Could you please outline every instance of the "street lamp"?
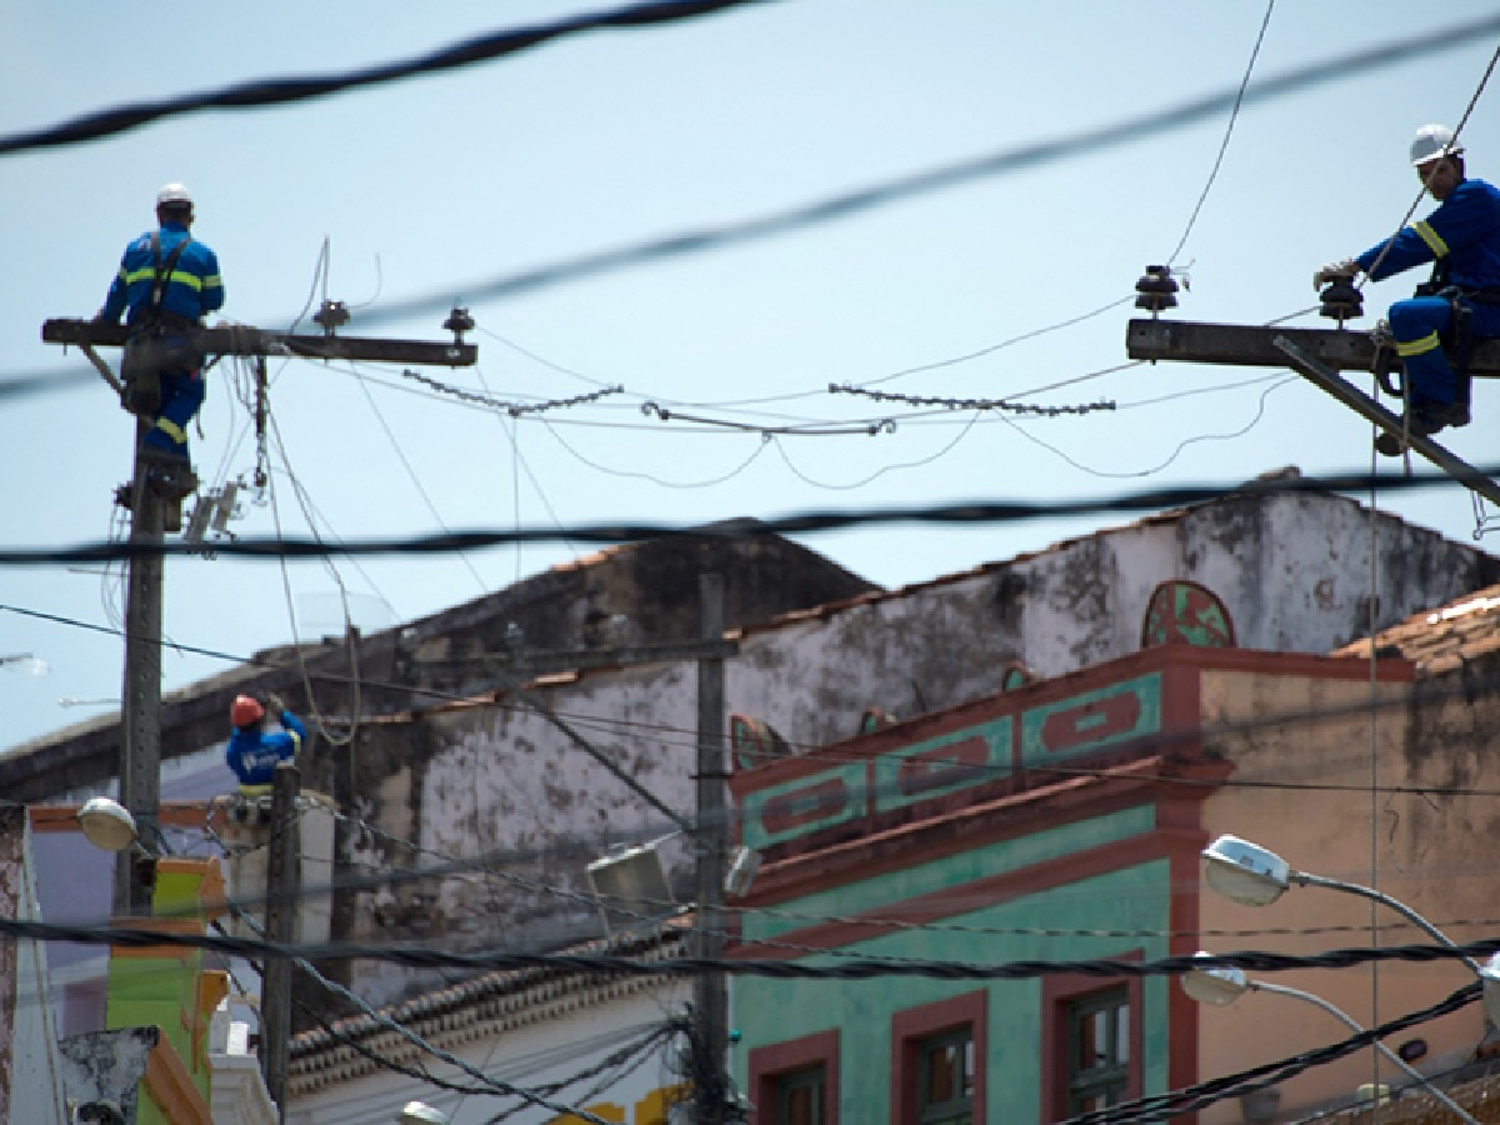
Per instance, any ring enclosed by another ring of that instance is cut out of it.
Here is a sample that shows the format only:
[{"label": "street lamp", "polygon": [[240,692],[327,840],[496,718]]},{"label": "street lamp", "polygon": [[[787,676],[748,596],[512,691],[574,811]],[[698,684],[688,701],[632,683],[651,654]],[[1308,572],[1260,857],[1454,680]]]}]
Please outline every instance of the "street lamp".
[{"label": "street lamp", "polygon": [[83,833],[90,843],[99,849],[111,852],[120,852],[136,844],[138,836],[137,826],[132,814],[116,801],[107,797],[94,797],[83,804],[76,815]]},{"label": "street lamp", "polygon": [[[1261,906],[1275,902],[1291,885],[1320,887],[1360,896],[1379,902],[1397,911],[1447,948],[1458,949],[1457,945],[1411,907],[1373,888],[1294,870],[1280,855],[1249,841],[1227,834],[1219,837],[1204,849],[1206,881],[1212,890],[1242,905]],[[1490,977],[1470,956],[1460,955],[1463,961],[1485,984],[1485,1005],[1493,1023],[1500,1010],[1500,965]]]},{"label": "street lamp", "polygon": [[[1180,978],[1182,988],[1191,998],[1206,1005],[1221,1007],[1231,1004],[1247,991],[1257,991],[1292,997],[1314,1005],[1337,1018],[1357,1034],[1367,1030],[1336,1006],[1314,994],[1293,988],[1251,979],[1241,969],[1232,967],[1216,968],[1205,967],[1190,970]],[[1427,1078],[1377,1039],[1373,1044],[1385,1057],[1446,1106],[1462,1121],[1474,1125],[1479,1123],[1442,1091],[1431,1084]],[[1210,953],[1199,951],[1196,957],[1211,957]]]},{"label": "street lamp", "polygon": [[397,1121],[398,1125],[448,1125],[449,1118],[438,1110],[420,1101],[412,1100],[405,1105]]},{"label": "street lamp", "polygon": [[24,674],[35,676],[43,676],[49,674],[51,669],[47,661],[30,653],[19,653],[8,655],[0,655],[0,667],[11,667]]}]

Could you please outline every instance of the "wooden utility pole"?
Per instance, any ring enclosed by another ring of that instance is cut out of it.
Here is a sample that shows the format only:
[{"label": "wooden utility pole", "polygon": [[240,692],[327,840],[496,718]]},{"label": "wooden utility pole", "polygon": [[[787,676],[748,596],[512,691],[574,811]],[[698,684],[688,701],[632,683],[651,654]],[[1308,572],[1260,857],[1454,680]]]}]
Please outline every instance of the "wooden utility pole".
[{"label": "wooden utility pole", "polygon": [[[126,635],[119,773],[121,802],[135,819],[147,851],[159,852],[161,650],[164,561],[158,550],[166,533],[181,528],[180,502],[195,490],[197,482],[187,467],[175,467],[168,474],[142,459],[140,439],[151,422],[139,420],[132,482],[123,492],[131,511],[130,546],[140,552],[130,558],[127,586]],[[446,326],[455,331],[452,343],[341,337],[329,330],[320,335],[298,335],[263,331],[252,327],[203,329],[199,341],[206,355],[258,357],[274,355],[464,367],[476,363],[477,347],[463,342],[462,333],[473,326],[464,311],[456,309]],[[78,346],[115,391],[122,387],[95,348],[124,346],[127,329],[80,319],[55,319],[44,322],[41,339],[47,343]],[[116,870],[114,909],[115,916],[145,915],[150,911],[151,885],[138,875],[136,859],[122,851]]]},{"label": "wooden utility pole", "polygon": [[[295,942],[300,892],[300,839],[298,809],[301,775],[293,763],[282,762],[274,774],[267,862],[265,938],[270,943],[289,944]],[[268,1093],[279,1109],[279,1121],[286,1122],[286,1085],[292,1022],[291,1002],[293,962],[287,958],[269,957],[264,961],[261,1003],[260,1062]]]},{"label": "wooden utility pole", "polygon": [[[718,960],[724,957],[723,899],[728,827],[725,795],[726,767],[725,736],[725,680],[723,659],[708,658],[698,661],[697,830],[695,834],[696,872],[695,957]],[[722,972],[705,972],[695,979],[695,1048],[698,1054],[694,1067],[695,1125],[724,1125],[727,1119],[729,1088],[727,1075],[728,1013],[726,978]],[[701,574],[700,579],[700,639],[705,643],[721,641],[724,628],[724,583],[721,574]]]},{"label": "wooden utility pole", "polygon": [[[1273,326],[1250,326],[1137,319],[1130,321],[1127,332],[1127,351],[1131,359],[1253,366],[1290,367],[1350,409],[1391,434],[1477,494],[1500,506],[1500,485],[1425,435],[1406,432],[1403,420],[1340,375],[1340,370],[1375,370],[1378,346],[1370,333],[1344,329],[1296,329]],[[1472,349],[1468,373],[1475,378],[1500,377],[1500,340],[1476,340]]]}]

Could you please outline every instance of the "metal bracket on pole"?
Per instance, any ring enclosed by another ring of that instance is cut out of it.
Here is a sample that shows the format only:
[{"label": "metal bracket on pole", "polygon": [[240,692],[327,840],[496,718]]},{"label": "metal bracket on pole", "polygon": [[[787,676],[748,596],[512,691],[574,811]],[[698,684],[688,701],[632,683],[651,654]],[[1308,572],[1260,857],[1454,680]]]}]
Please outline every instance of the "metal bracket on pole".
[{"label": "metal bracket on pole", "polygon": [[1500,507],[1500,485],[1426,436],[1414,432],[1406,433],[1402,419],[1380,405],[1324,364],[1308,355],[1284,336],[1277,336],[1272,343],[1287,356],[1292,368],[1343,404],[1396,437],[1465,486]]}]

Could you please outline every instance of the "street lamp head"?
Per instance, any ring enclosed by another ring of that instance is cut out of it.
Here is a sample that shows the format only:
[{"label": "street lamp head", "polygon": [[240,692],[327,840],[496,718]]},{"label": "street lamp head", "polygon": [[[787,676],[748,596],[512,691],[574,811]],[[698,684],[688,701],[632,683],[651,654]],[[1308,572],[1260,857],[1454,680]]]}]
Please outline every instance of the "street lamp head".
[{"label": "street lamp head", "polygon": [[1489,958],[1479,971],[1482,987],[1483,1004],[1491,1026],[1500,1027],[1500,953],[1496,953]]},{"label": "street lamp head", "polygon": [[91,844],[102,850],[114,852],[124,851],[137,841],[137,824],[130,812],[113,799],[106,797],[96,797],[87,801],[78,811],[77,818],[82,831]]},{"label": "street lamp head", "polygon": [[[1226,1006],[1232,1003],[1252,987],[1244,971],[1235,967],[1206,967],[1190,970],[1180,978],[1182,989],[1195,1001],[1212,1006]],[[1195,957],[1207,957],[1212,955],[1200,950]]]},{"label": "street lamp head", "polygon": [[404,1106],[401,1115],[398,1119],[398,1125],[448,1125],[449,1119],[446,1115],[434,1108],[414,1099]]},{"label": "street lamp head", "polygon": [[1232,835],[1221,835],[1201,852],[1206,861],[1205,873],[1208,884],[1214,891],[1242,905],[1259,906],[1275,902],[1290,885],[1291,867],[1279,856],[1265,848]]}]

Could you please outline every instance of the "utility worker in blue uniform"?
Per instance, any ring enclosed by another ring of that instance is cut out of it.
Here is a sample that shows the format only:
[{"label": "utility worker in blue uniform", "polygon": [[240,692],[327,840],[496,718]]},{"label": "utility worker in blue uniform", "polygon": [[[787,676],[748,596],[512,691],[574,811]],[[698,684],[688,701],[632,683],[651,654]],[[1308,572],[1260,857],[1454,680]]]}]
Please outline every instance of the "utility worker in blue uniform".
[{"label": "utility worker in blue uniform", "polygon": [[[276,768],[282,761],[291,761],[307,737],[305,726],[286,707],[277,695],[271,694],[264,705],[251,695],[238,695],[232,704],[230,714],[232,731],[226,747],[226,762],[239,780],[240,793],[247,795],[261,795],[270,791]],[[264,730],[268,708],[283,728],[281,732],[268,734]]]},{"label": "utility worker in blue uniform", "polygon": [[182,183],[170,183],[158,193],[156,211],[160,229],[143,234],[125,249],[118,272],[95,322],[118,324],[123,313],[129,333],[122,373],[126,377],[126,406],[153,422],[143,439],[142,453],[149,458],[186,464],[188,460],[187,425],[202,405],[205,391],[197,340],[203,316],[222,307],[225,295],[217,258],[212,249],[192,238],[189,230],[194,217],[192,196]]},{"label": "utility worker in blue uniform", "polygon": [[[1500,191],[1485,181],[1466,178],[1463,152],[1452,131],[1441,125],[1420,128],[1411,146],[1411,161],[1428,193],[1440,204],[1429,216],[1350,260],[1325,266],[1315,274],[1315,288],[1337,277],[1363,272],[1376,282],[1429,261],[1434,264],[1432,280],[1418,288],[1416,297],[1393,303],[1389,313],[1390,330],[1403,363],[1410,406],[1408,424],[1413,432],[1433,435],[1448,426],[1466,426],[1470,419],[1467,373],[1457,373],[1443,347],[1446,341],[1463,367],[1473,339],[1500,337]],[[1400,455],[1403,446],[1393,434],[1381,433],[1375,445],[1386,456]]]}]

